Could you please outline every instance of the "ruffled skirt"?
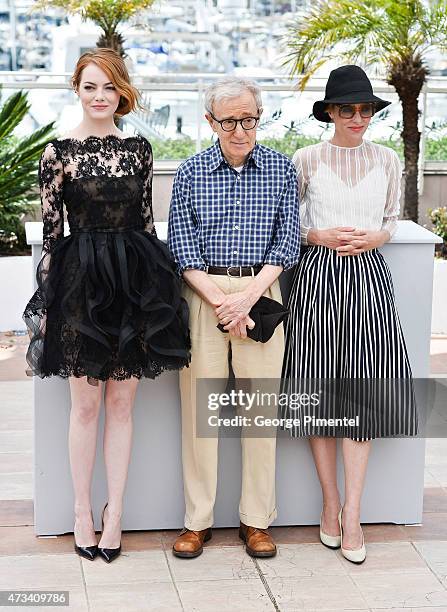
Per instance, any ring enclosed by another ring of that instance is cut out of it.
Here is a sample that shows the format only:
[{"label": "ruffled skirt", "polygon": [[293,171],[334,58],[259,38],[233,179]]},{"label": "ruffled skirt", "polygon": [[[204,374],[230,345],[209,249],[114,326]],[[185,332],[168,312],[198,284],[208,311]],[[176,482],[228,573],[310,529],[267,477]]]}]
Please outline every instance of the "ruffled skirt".
[{"label": "ruffled skirt", "polygon": [[88,231],[75,233],[56,242],[49,254],[44,254],[38,266],[36,275],[38,287],[22,314],[31,340],[27,352],[28,374],[43,377],[56,375],[66,378],[87,376],[90,382],[145,377],[153,379],[164,371],[180,369],[190,363],[190,340],[188,324],[189,313],[187,303],[181,296],[181,281],[175,273],[175,263],[167,247],[157,238],[142,230],[125,231]]}]

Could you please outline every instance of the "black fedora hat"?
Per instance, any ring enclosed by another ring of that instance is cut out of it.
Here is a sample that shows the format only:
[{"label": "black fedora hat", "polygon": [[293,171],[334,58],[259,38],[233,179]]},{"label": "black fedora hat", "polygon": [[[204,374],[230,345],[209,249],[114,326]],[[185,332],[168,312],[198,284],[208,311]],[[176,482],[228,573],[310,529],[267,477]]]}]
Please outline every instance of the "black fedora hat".
[{"label": "black fedora hat", "polygon": [[332,121],[325,109],[327,105],[332,103],[337,104],[350,104],[374,102],[376,106],[376,113],[392,103],[374,95],[371,83],[363,69],[355,65],[345,65],[331,71],[326,85],[325,98],[314,103],[313,108],[313,114],[317,120],[328,123]]}]

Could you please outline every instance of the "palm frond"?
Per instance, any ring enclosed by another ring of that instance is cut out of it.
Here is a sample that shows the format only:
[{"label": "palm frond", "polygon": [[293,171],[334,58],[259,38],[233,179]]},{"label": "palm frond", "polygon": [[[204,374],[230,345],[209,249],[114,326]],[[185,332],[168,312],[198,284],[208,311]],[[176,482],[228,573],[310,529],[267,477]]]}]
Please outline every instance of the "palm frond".
[{"label": "palm frond", "polygon": [[[291,76],[300,76],[300,87],[304,86],[308,79],[329,58],[337,56],[343,61],[356,61],[360,59],[366,64],[379,64],[386,68],[391,58],[394,63],[417,54],[422,55],[430,44],[426,32],[431,26],[432,32],[436,31],[439,38],[444,25],[443,36],[447,38],[446,8],[447,0],[436,0],[433,8],[427,8],[421,0],[319,0],[311,9],[300,14],[298,19],[291,25],[286,36],[287,53],[283,65],[289,65]],[[438,25],[433,29],[434,21]]]},{"label": "palm frond", "polygon": [[54,122],[49,124],[38,129],[29,136],[22,138],[16,145],[13,150],[9,155],[10,165],[13,166],[15,165],[20,166],[29,162],[35,163],[34,162],[36,155],[40,155],[45,145],[55,133]]},{"label": "palm frond", "polygon": [[424,15],[420,22],[420,30],[425,40],[424,44],[425,44],[427,50],[431,48],[437,47],[445,50],[447,47],[447,0],[433,0],[428,7],[425,8]]},{"label": "palm frond", "polygon": [[13,131],[20,123],[28,111],[29,111],[30,105],[27,100],[27,96],[23,92],[19,91],[9,96],[0,111],[0,140],[4,139],[11,135]]},{"label": "palm frond", "polygon": [[365,54],[374,54],[378,57],[383,55],[384,48],[387,44],[387,39],[380,35],[383,25],[382,21],[383,17],[376,5],[381,3],[373,2],[377,10],[371,10],[372,1],[360,2],[356,0],[320,0],[310,11],[300,17],[289,29],[287,37],[287,44],[289,52],[286,56],[284,64],[290,66],[292,75],[305,75],[300,81],[302,87],[306,81],[329,57],[336,55],[342,59],[351,60]]},{"label": "palm frond", "polygon": [[31,211],[38,196],[37,169],[40,156],[47,142],[55,135],[53,123],[40,128],[28,136],[20,137],[14,134],[14,129],[22,120],[28,111],[29,107],[28,98],[26,93],[19,91],[7,98],[0,110],[0,235],[7,240],[0,240],[0,251],[5,249],[9,252],[10,246],[14,243],[19,250],[23,250],[26,246],[23,226],[21,220],[24,214]]}]

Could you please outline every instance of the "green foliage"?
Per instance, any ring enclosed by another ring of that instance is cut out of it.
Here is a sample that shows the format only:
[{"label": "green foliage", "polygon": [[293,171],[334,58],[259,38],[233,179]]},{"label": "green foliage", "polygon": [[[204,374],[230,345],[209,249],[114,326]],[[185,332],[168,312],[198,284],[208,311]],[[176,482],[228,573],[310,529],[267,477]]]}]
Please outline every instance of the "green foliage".
[{"label": "green foliage", "polygon": [[447,137],[441,137],[443,138],[431,139],[427,139],[425,145],[425,159],[431,161],[447,161]]},{"label": "green foliage", "polygon": [[36,199],[36,178],[38,161],[45,145],[54,135],[53,124],[47,125],[28,136],[21,138],[16,137],[13,132],[26,115],[30,107],[26,93],[19,91],[10,96],[0,108],[0,253],[26,250],[26,244],[24,228],[22,222],[24,215],[33,209],[33,203]]},{"label": "green foliage", "polygon": [[33,6],[33,10],[42,10],[51,7],[64,9],[68,14],[79,15],[85,20],[90,19],[99,26],[107,33],[115,31],[119,24],[128,20],[140,11],[150,8],[155,0],[37,0]]},{"label": "green foliage", "polygon": [[[196,146],[195,141],[189,138],[179,139],[172,139],[167,138],[163,139],[151,139],[151,143],[155,160],[183,160],[193,155],[196,151]],[[202,148],[205,149],[211,145],[211,139],[202,140]]]},{"label": "green foliage", "polygon": [[310,137],[302,135],[290,130],[281,138],[274,138],[270,137],[259,139],[260,143],[284,154],[291,158],[297,149],[320,142],[320,139],[315,137]]},{"label": "green foliage", "polygon": [[447,207],[446,206],[433,209],[429,209],[428,214],[433,224],[433,232],[442,238],[443,242],[440,246],[438,251],[441,257],[447,259]]},{"label": "green foliage", "polygon": [[[157,140],[150,140],[153,148],[155,160],[183,160],[189,157],[195,153],[195,142],[191,139],[185,139],[181,140],[169,139]],[[291,158],[297,149],[319,142],[321,138],[305,136],[291,131],[281,138],[271,138],[273,137],[264,138],[260,137],[259,142],[276,150],[283,153]],[[428,138],[425,145],[426,161],[447,161],[447,136],[434,139]],[[403,143],[400,138],[394,139],[375,139],[375,142],[391,148],[396,151],[403,161]],[[211,145],[211,140],[206,139],[202,141],[202,150]]]},{"label": "green foliage", "polygon": [[[196,151],[195,141],[189,138],[179,140],[173,139],[151,140],[155,160],[183,160],[193,155]],[[260,143],[272,148],[291,157],[297,149],[320,141],[318,138],[309,137],[298,134],[289,131],[283,138],[275,138],[269,137],[258,139]],[[202,151],[213,144],[211,139],[204,139],[202,142]]]},{"label": "green foliage", "polygon": [[445,48],[447,44],[447,0],[434,0],[428,3],[421,0],[316,0],[309,9],[302,11],[290,26],[284,42],[288,51],[284,63],[290,66],[291,74],[299,77],[302,89],[310,77],[326,62],[335,59],[338,64],[362,61],[367,64],[379,64],[388,72],[399,63],[405,63],[409,57],[424,57],[428,51],[436,47]]}]

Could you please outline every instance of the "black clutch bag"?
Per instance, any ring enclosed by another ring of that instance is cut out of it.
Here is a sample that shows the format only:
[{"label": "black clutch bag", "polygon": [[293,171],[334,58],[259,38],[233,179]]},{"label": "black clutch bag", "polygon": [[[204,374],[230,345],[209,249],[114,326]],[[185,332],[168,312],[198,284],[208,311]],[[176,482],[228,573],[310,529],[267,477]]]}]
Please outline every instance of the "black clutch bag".
[{"label": "black clutch bag", "polygon": [[[253,306],[249,313],[250,318],[255,322],[255,326],[252,330],[247,328],[247,336],[256,341],[266,343],[272,336],[275,329],[289,314],[289,310],[280,303],[275,300],[262,296]],[[219,323],[216,328],[227,334],[229,330],[225,330],[223,325]]]}]

